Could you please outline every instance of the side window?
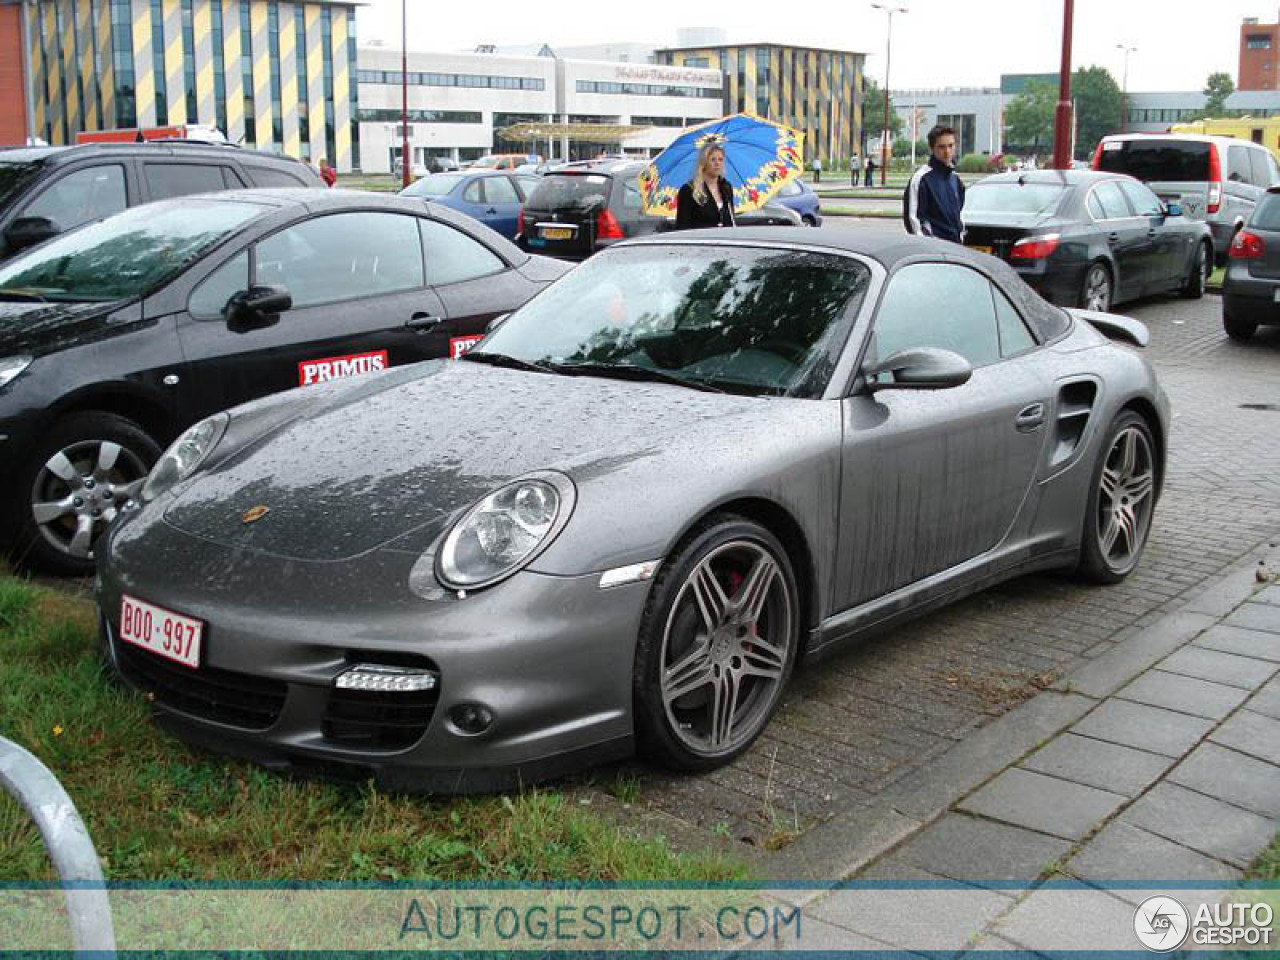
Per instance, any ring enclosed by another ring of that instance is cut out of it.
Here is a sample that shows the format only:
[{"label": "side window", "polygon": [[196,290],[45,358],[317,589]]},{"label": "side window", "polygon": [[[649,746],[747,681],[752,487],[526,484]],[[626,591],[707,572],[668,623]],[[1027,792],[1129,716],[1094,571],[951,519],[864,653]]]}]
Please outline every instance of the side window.
[{"label": "side window", "polygon": [[1093,194],[1102,210],[1102,216],[1098,219],[1118,219],[1132,216],[1130,211],[1118,184],[1114,181],[1107,181],[1095,187]]},{"label": "side window", "polygon": [[220,318],[228,300],[235,294],[248,288],[249,255],[247,250],[236,255],[220,267],[197,286],[190,297],[188,308],[192,316],[198,319]]},{"label": "side window", "polygon": [[286,171],[255,165],[245,164],[245,170],[252,180],[254,185],[260,188],[271,188],[275,187],[290,188],[315,186]]},{"label": "side window", "polygon": [[1129,201],[1137,216],[1146,217],[1157,217],[1163,214],[1162,206],[1158,198],[1148,187],[1135,182],[1119,181],[1120,188]]},{"label": "side window", "polygon": [[52,221],[62,231],[120,212],[127,207],[124,166],[113,164],[80,169],[63,176],[42,192],[20,215],[27,217],[43,217]]},{"label": "side window", "polygon": [[477,178],[469,183],[464,189],[462,196],[462,200],[469,203],[480,204],[484,203],[483,194],[483,178]]},{"label": "side window", "polygon": [[516,178],[517,189],[521,196],[521,200],[527,200],[539,183],[541,178],[534,176],[522,176]]},{"label": "side window", "polygon": [[498,203],[508,203],[515,204],[520,202],[514,187],[508,178],[504,176],[486,178],[484,182],[486,202],[491,204]]},{"label": "side window", "polygon": [[643,198],[638,186],[634,183],[628,180],[623,182],[622,200],[624,210],[633,211],[639,212],[643,206]]},{"label": "side window", "polygon": [[506,266],[499,257],[482,244],[458,230],[441,222],[425,219],[418,219],[427,268],[428,282],[434,285],[443,285],[481,277],[501,271]]},{"label": "side window", "polygon": [[1087,208],[1090,215],[1093,219],[1098,220],[1105,219],[1106,215],[1099,200],[1096,195],[1096,191],[1091,191],[1087,200]]},{"label": "side window", "polygon": [[1252,182],[1256,185],[1265,189],[1273,183],[1271,166],[1274,162],[1265,149],[1261,150],[1248,150],[1253,173]]},{"label": "side window", "polygon": [[874,331],[874,358],[879,361],[900,350],[922,347],[937,347],[958,353],[976,367],[992,363],[1000,358],[1000,348],[990,283],[984,276],[969,268],[952,264],[929,263],[906,266],[893,276],[876,317]]},{"label": "side window", "polygon": [[226,187],[223,165],[213,164],[175,163],[149,163],[143,164],[144,178],[147,182],[152,200],[158,200],[198,193],[223,191]]},{"label": "side window", "polygon": [[994,301],[1000,345],[1001,357],[1009,357],[1023,352],[1035,346],[1036,342],[1019,314],[1000,289],[992,283],[991,288]]},{"label": "side window", "polygon": [[295,308],[418,288],[424,285],[421,246],[417,243],[415,217],[375,212],[356,212],[317,217],[294,225],[261,242],[257,248],[256,283],[282,285],[290,292]]},{"label": "side window", "polygon": [[1228,159],[1229,167],[1228,180],[1234,182],[1248,183],[1252,181],[1252,171],[1248,148],[1241,146],[1230,146],[1228,152]]}]

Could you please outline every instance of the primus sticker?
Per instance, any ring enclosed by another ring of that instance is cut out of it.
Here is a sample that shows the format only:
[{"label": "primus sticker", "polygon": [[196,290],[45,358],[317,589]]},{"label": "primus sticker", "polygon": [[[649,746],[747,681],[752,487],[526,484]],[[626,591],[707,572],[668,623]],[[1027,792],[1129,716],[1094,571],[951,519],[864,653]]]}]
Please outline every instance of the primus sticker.
[{"label": "primus sticker", "polygon": [[385,369],[388,364],[388,354],[386,350],[307,361],[298,364],[299,384],[303,386],[335,379],[355,376]]},{"label": "primus sticker", "polygon": [[483,335],[470,335],[468,336],[454,337],[450,339],[450,359],[457,359],[469,350],[477,343],[483,339]]}]

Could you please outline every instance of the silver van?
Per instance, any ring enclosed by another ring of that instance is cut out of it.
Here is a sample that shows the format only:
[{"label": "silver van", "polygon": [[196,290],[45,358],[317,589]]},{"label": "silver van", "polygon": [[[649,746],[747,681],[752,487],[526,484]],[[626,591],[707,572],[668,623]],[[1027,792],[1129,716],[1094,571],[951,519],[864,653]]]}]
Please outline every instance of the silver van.
[{"label": "silver van", "polygon": [[1280,165],[1264,145],[1225,136],[1163,133],[1153,134],[1134,133],[1106,136],[1099,143],[1091,163],[1093,169],[1127,174],[1145,182],[1162,199],[1179,203],[1186,217],[1207,220],[1213,234],[1216,263],[1224,265],[1233,236],[1241,228],[1269,186],[1280,183]]}]

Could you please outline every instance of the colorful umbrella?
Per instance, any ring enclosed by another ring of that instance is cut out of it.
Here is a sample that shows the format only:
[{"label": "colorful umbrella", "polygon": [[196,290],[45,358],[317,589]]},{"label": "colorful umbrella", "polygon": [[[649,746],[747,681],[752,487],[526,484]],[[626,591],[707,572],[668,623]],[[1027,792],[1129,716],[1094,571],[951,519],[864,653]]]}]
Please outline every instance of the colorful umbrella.
[{"label": "colorful umbrella", "polygon": [[787,183],[799,177],[802,171],[802,134],[788,127],[748,113],[739,113],[687,129],[647,166],[639,178],[646,213],[674,217],[679,189],[694,176],[699,149],[707,143],[716,143],[723,147],[725,155],[724,175],[733,187],[735,212],[742,213],[760,208]]}]

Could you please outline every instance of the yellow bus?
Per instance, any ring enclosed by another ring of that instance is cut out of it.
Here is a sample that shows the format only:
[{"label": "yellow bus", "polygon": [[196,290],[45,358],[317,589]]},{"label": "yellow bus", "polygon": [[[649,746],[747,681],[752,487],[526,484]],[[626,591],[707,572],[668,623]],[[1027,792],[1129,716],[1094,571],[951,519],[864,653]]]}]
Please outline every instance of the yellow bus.
[{"label": "yellow bus", "polygon": [[1218,135],[1237,138],[1263,144],[1280,161],[1280,116],[1261,118],[1245,117],[1235,118],[1213,118],[1170,125],[1169,131],[1173,133]]}]

